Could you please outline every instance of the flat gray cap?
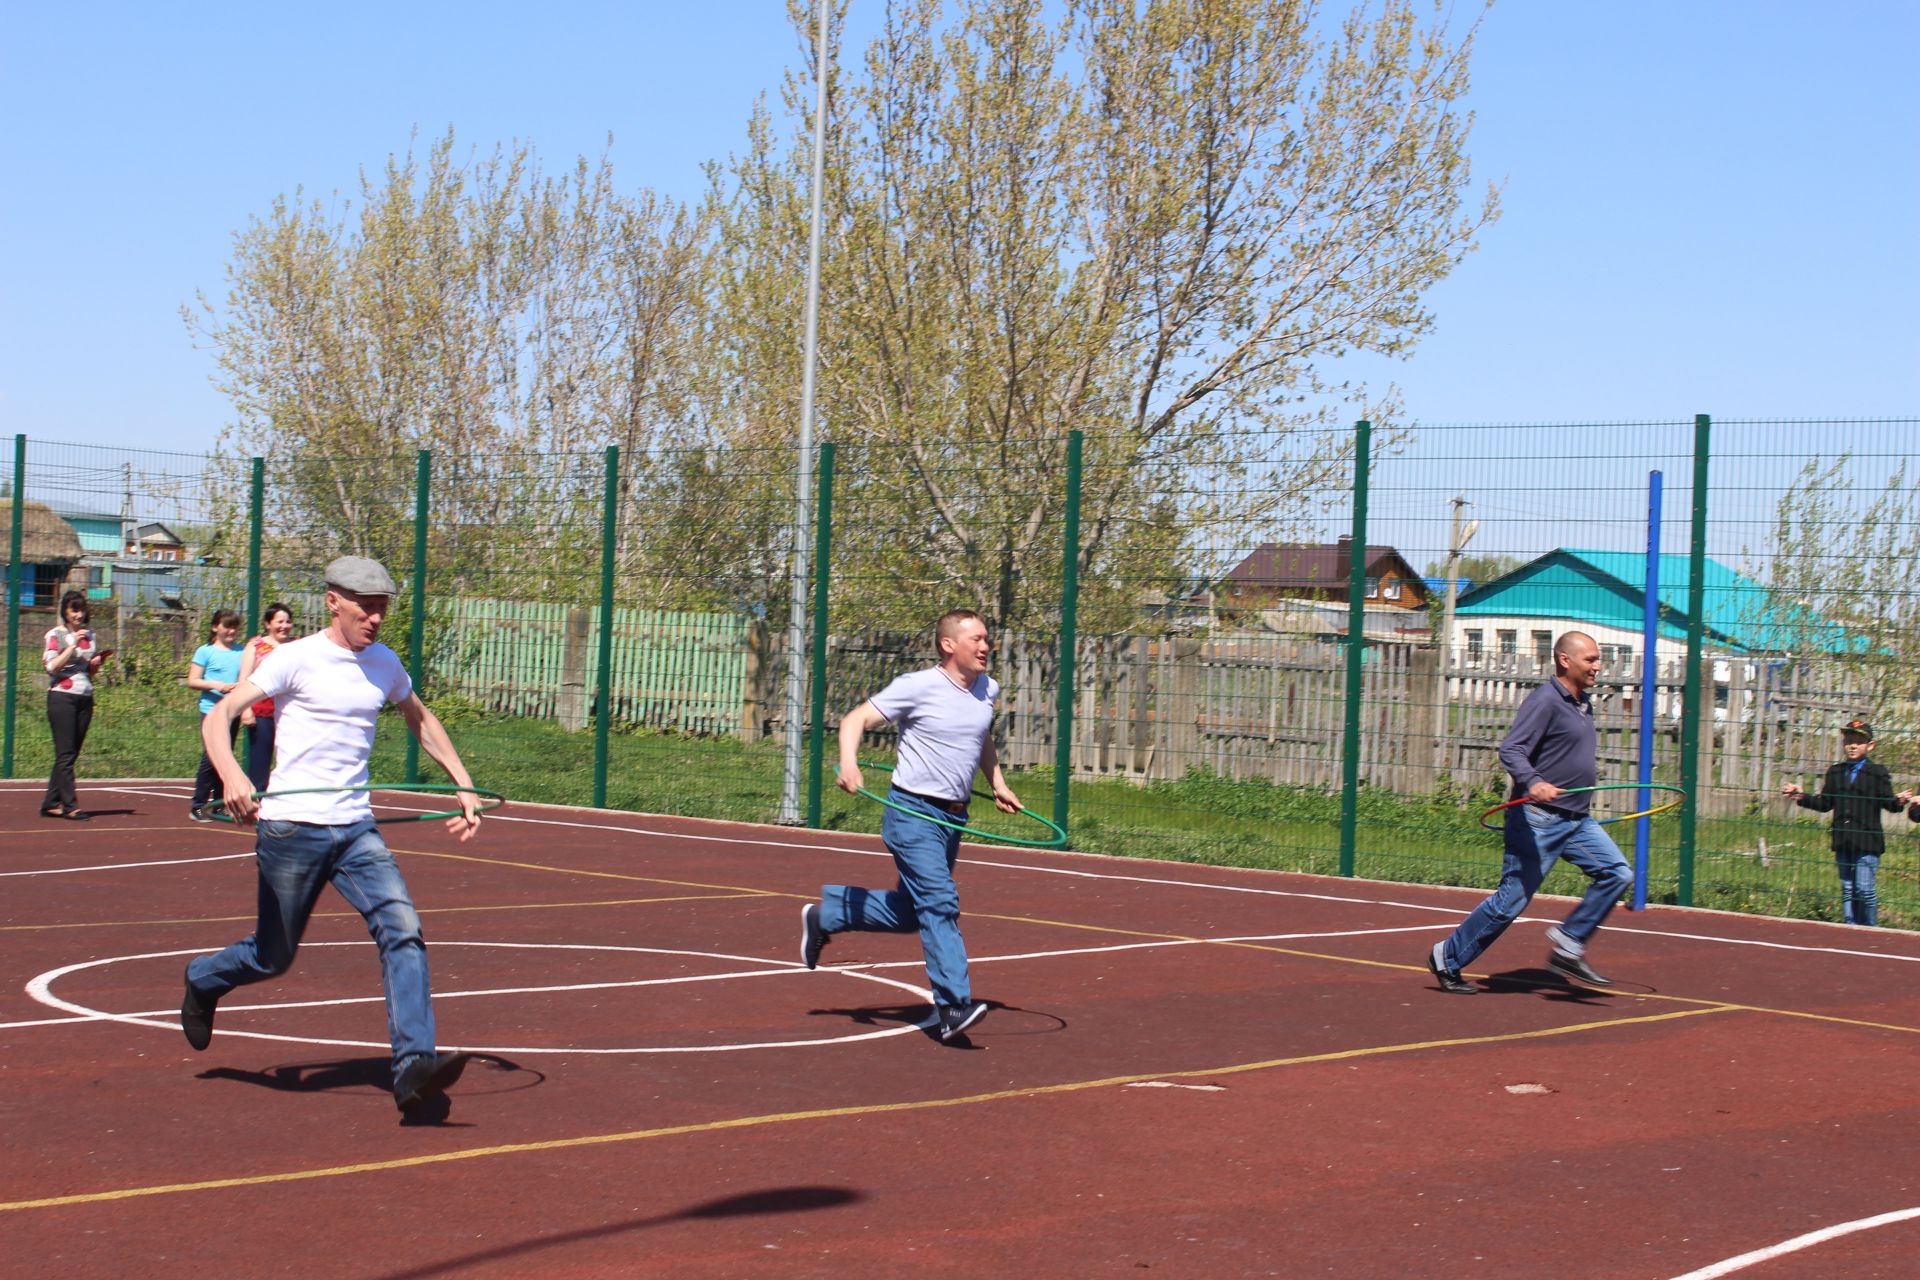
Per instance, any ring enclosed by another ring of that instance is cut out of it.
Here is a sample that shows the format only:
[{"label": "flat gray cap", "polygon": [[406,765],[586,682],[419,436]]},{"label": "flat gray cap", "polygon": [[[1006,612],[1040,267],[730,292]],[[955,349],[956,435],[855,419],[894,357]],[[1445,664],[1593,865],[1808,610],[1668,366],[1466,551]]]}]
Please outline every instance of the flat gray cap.
[{"label": "flat gray cap", "polygon": [[327,585],[361,595],[380,596],[393,596],[397,594],[397,586],[388,571],[378,562],[369,558],[357,556],[344,556],[335,559],[326,566],[324,580]]}]

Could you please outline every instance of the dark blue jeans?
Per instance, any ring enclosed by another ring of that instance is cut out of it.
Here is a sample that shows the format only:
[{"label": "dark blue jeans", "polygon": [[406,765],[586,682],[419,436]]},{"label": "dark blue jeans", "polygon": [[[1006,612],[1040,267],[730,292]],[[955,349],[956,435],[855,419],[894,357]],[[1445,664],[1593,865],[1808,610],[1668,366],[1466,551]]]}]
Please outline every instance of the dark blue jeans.
[{"label": "dark blue jeans", "polygon": [[[824,886],[820,924],[828,931],[919,932],[923,944],[929,982],[938,1005],[949,1007],[963,1006],[971,1000],[967,959],[959,922],[959,898],[953,874],[961,834],[889,807],[882,817],[882,839],[894,859],[899,875],[897,889],[880,893],[856,886]],[[966,816],[939,809],[924,800],[896,788],[889,791],[889,801],[949,823],[965,825]]]},{"label": "dark blue jeans", "polygon": [[1836,851],[1836,865],[1841,880],[1843,899],[1843,917],[1846,923],[1877,927],[1877,868],[1881,855]]},{"label": "dark blue jeans", "polygon": [[424,939],[406,884],[373,819],[338,826],[266,820],[258,825],[258,914],[255,932],[217,953],[196,958],[187,966],[187,978],[197,990],[216,999],[239,987],[277,976],[288,971],[322,889],[330,882],[363,917],[379,950],[395,1070],[411,1057],[434,1052],[435,1033]]},{"label": "dark blue jeans", "polygon": [[1574,941],[1585,944],[1633,882],[1633,871],[1605,829],[1590,816],[1569,818],[1528,803],[1506,810],[1503,874],[1495,893],[1474,910],[1451,936],[1442,955],[1449,968],[1460,969],[1471,963],[1495,941],[1527,907],[1556,861],[1564,856],[1591,879],[1587,892],[1560,928]]}]

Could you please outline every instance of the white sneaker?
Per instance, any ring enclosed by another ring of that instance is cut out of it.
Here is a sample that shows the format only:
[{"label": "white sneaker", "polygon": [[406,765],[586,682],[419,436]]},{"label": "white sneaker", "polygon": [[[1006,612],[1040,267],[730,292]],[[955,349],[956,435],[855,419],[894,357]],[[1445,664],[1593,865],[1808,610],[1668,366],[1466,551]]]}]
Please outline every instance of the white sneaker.
[{"label": "white sneaker", "polygon": [[1548,926],[1546,933],[1547,940],[1560,954],[1578,959],[1584,956],[1585,944],[1574,940],[1557,925]]}]

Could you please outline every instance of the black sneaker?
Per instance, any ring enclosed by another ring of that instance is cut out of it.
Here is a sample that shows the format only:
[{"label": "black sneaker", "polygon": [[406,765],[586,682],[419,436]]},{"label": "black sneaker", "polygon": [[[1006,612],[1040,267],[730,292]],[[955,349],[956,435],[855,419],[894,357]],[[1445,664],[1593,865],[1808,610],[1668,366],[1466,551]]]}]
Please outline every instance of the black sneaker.
[{"label": "black sneaker", "polygon": [[215,821],[205,806],[191,806],[189,813],[190,820],[197,823],[207,823]]},{"label": "black sneaker", "polygon": [[1454,994],[1476,994],[1479,988],[1464,979],[1458,969],[1446,967],[1442,959],[1445,940],[1434,944],[1427,959],[1427,965],[1443,991]]},{"label": "black sneaker", "polygon": [[395,1076],[394,1095],[397,1107],[404,1113],[441,1094],[459,1079],[471,1057],[466,1051],[439,1054],[420,1054],[407,1060]]},{"label": "black sneaker", "polygon": [[189,1044],[195,1051],[204,1051],[210,1043],[217,997],[208,997],[199,992],[183,972],[184,994],[181,1010],[181,1021],[182,1029]]},{"label": "black sneaker", "polygon": [[808,970],[816,969],[822,950],[830,939],[830,934],[822,928],[819,922],[820,909],[818,905],[810,903],[803,907],[803,932],[800,952],[802,961]]},{"label": "black sneaker", "polygon": [[938,1010],[938,1036],[942,1042],[951,1042],[963,1036],[967,1029],[984,1017],[989,1007],[985,1002],[970,1001],[962,1006],[941,1006]]},{"label": "black sneaker", "polygon": [[1577,979],[1588,984],[1598,986],[1609,986],[1613,984],[1613,980],[1596,972],[1586,961],[1583,956],[1577,956],[1555,950],[1550,955],[1548,963],[1554,970]]}]

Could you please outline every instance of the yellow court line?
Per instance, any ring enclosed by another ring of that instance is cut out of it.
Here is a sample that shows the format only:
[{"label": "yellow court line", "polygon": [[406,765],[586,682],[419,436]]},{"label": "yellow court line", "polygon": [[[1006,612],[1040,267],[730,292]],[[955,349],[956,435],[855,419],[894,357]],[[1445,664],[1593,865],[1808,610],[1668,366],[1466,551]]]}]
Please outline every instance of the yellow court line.
[{"label": "yellow court line", "polygon": [[546,1152],[810,1121],[932,1110],[1073,1093],[1161,1080],[1201,1079],[1273,1069],[1439,1049],[1549,1038],[1623,1026],[1654,1023],[1734,1011],[1730,1006],[1594,1021],[1563,1027],[1369,1047],[1179,1071],[1141,1073],[989,1092],[949,1098],[849,1106],[751,1116],[659,1128],[499,1145],[359,1164],[5,1202],[0,1202],[0,1212],[101,1203],[161,1195],[267,1185],[419,1167],[500,1156]]},{"label": "yellow court line", "polygon": [[[429,916],[440,914],[599,907],[731,899],[764,896],[751,891],[573,902],[515,903],[480,906],[429,908],[419,910],[418,915]],[[257,920],[253,914],[233,916],[169,919],[78,922],[53,924],[0,926],[0,932],[110,927],[127,927],[251,922]],[[357,911],[315,912],[312,919],[342,918],[359,919]]]},{"label": "yellow court line", "polygon": [[[1039,924],[1062,928],[1104,932],[1158,940],[1198,943],[1208,946],[1254,950],[1295,957],[1411,973],[1427,973],[1426,966],[1317,952],[1243,940],[1218,940],[1158,932],[1134,930],[1018,916],[994,915],[977,917],[1006,921]],[[1684,1004],[1714,1009],[1730,1009],[1919,1035],[1920,1028],[1811,1012],[1741,1004],[1718,999],[1691,997],[1649,992],[1619,991],[1597,988],[1581,988],[1593,994],[1619,998]],[[1472,976],[1498,981],[1493,974],[1468,974]]]}]

